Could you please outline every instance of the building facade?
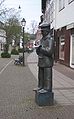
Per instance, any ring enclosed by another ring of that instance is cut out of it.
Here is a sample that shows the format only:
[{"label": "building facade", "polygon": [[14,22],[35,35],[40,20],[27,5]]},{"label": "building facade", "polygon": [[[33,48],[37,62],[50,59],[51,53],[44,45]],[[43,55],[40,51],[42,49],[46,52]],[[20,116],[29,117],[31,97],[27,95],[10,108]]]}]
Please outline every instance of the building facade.
[{"label": "building facade", "polygon": [[0,23],[0,50],[3,50],[3,46],[6,42],[6,32],[3,27],[4,27],[4,25],[1,21]]},{"label": "building facade", "polygon": [[63,64],[72,68],[74,68],[74,52],[73,54],[74,50],[74,11],[73,13],[74,7],[74,0],[42,0],[42,12],[44,17],[44,21],[45,19],[49,24],[50,22],[51,30],[51,34],[54,35],[55,47],[55,60],[58,61]]},{"label": "building facade", "polygon": [[55,37],[57,46],[57,58],[60,62],[61,63],[62,63],[73,68],[74,68],[74,52],[73,54],[74,50],[74,11],[73,13],[74,7],[74,0],[55,0],[55,4],[56,8],[55,15],[56,16],[55,19],[55,35],[56,33]]}]

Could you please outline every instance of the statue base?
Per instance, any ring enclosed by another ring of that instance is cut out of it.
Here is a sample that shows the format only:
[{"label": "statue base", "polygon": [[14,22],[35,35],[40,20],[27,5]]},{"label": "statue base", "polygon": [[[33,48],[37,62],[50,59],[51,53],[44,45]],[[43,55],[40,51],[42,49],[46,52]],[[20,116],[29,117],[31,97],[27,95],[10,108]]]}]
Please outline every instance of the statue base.
[{"label": "statue base", "polygon": [[52,92],[47,91],[43,89],[45,91],[37,90],[35,92],[35,102],[40,106],[50,106],[54,104],[54,93]]}]

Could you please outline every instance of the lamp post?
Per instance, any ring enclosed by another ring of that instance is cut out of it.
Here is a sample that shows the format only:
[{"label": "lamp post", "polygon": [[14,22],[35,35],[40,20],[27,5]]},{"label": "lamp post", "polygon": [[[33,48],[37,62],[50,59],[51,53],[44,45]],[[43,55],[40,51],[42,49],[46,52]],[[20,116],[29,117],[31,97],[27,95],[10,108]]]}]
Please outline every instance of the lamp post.
[{"label": "lamp post", "polygon": [[24,29],[26,24],[26,20],[23,18],[21,22],[21,23],[23,30],[23,66],[25,66],[25,63],[24,58],[25,60],[24,53]]}]

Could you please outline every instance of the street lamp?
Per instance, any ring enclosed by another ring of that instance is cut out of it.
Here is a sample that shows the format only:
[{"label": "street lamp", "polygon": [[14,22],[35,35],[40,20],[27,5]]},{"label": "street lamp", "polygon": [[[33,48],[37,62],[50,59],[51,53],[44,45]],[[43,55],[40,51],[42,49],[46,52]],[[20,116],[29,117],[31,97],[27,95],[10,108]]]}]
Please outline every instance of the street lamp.
[{"label": "street lamp", "polygon": [[26,24],[26,20],[23,18],[21,22],[21,23],[23,30],[23,67],[25,65],[24,58],[24,29]]}]

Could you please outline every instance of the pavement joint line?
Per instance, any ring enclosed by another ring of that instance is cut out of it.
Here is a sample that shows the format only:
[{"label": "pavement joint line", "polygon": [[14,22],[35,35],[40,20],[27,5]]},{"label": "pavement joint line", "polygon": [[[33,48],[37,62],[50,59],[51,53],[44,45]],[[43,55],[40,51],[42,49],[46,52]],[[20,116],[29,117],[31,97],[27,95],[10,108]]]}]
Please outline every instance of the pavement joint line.
[{"label": "pavement joint line", "polygon": [[53,88],[53,90],[70,90],[74,89],[74,87],[66,87],[60,88],[61,87],[57,88]]},{"label": "pavement joint line", "polygon": [[0,72],[1,75],[2,73],[7,67],[13,60],[13,59],[5,65]]},{"label": "pavement joint line", "polygon": [[37,62],[35,62],[31,61],[33,62],[29,61],[26,63],[31,64],[37,64]]}]

